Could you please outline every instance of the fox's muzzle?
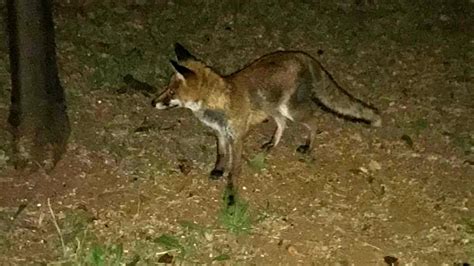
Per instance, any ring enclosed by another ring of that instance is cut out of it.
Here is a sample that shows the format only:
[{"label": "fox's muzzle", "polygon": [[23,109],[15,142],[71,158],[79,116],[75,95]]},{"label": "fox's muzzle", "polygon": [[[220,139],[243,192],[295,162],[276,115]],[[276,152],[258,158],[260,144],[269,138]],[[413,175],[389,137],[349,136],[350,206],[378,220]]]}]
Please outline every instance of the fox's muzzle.
[{"label": "fox's muzzle", "polygon": [[154,108],[161,109],[167,109],[172,107],[176,107],[170,104],[171,100],[171,99],[167,97],[163,99],[160,99],[159,98],[152,100],[152,103],[151,103]]},{"label": "fox's muzzle", "polygon": [[157,100],[155,99],[153,99],[151,103],[152,107],[156,107],[157,104]]},{"label": "fox's muzzle", "polygon": [[181,106],[181,102],[180,101],[176,99],[172,99],[172,97],[170,97],[170,95],[165,92],[156,98],[152,100],[151,104],[154,108],[161,109],[167,109],[176,107]]},{"label": "fox's muzzle", "polygon": [[169,104],[171,99],[168,89],[166,89],[160,93],[157,97],[153,99],[151,103],[154,108],[161,109],[165,109],[169,108]]}]

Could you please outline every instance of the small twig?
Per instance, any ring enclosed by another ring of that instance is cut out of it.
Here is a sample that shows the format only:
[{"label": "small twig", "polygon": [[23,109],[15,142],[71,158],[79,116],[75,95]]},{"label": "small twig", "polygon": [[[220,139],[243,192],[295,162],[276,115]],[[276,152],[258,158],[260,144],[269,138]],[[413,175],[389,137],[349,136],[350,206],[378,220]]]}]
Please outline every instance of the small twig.
[{"label": "small twig", "polygon": [[139,216],[140,214],[141,200],[139,196],[138,202],[137,211],[133,218],[133,219],[137,219]]},{"label": "small twig", "polygon": [[82,245],[81,247],[81,242],[77,236],[75,239],[77,243],[77,246],[75,254],[76,256],[76,262],[78,259],[77,255],[78,257],[78,255],[81,251]]},{"label": "small twig", "polygon": [[167,253],[179,251],[179,249],[170,249],[168,250],[163,251],[159,252],[157,252],[153,255],[159,256],[160,255],[168,254]]},{"label": "small twig", "polygon": [[75,253],[75,262],[78,264],[80,264],[80,258],[83,247],[83,243],[85,243],[85,240],[87,235],[88,229],[86,228],[82,236],[82,240],[79,240],[78,236],[77,238],[76,236],[77,247]]},{"label": "small twig", "polygon": [[61,243],[63,251],[63,256],[66,257],[66,249],[63,237],[60,229],[58,224],[56,220],[56,218],[50,203],[50,198],[48,198],[47,201],[49,210],[52,217],[52,219],[58,234],[60,238]]},{"label": "small twig", "polygon": [[364,241],[360,240],[357,240],[362,243],[363,246],[366,246],[371,247],[379,251],[382,251],[382,249],[376,246]]}]

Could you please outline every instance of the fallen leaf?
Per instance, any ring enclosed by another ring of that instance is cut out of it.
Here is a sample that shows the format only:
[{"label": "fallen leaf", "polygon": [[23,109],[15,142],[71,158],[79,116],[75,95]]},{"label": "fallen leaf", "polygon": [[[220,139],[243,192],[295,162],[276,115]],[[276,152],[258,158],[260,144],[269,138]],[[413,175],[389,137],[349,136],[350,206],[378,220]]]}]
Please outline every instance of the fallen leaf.
[{"label": "fallen leaf", "polygon": [[381,163],[376,162],[378,161],[372,160],[371,160],[368,165],[368,168],[372,171],[382,170],[380,169],[382,168],[380,164]]}]

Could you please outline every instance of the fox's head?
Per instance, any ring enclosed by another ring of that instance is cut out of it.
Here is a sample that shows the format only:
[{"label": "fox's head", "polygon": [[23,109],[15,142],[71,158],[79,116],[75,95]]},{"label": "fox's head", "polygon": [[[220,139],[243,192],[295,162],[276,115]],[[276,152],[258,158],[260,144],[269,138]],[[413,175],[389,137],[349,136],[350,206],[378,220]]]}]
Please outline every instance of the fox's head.
[{"label": "fox's head", "polygon": [[175,51],[178,61],[178,62],[172,60],[170,61],[175,71],[174,75],[172,76],[168,85],[157,98],[152,101],[152,106],[158,109],[165,109],[177,107],[185,107],[195,111],[200,109],[206,94],[207,88],[206,80],[208,79],[210,69],[187,51],[184,47],[177,43],[175,46]]}]

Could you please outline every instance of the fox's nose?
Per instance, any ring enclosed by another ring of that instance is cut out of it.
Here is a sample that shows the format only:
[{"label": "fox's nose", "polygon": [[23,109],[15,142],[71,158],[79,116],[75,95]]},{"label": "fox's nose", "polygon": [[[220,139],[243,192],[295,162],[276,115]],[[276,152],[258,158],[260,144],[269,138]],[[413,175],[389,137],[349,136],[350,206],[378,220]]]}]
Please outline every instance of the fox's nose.
[{"label": "fox's nose", "polygon": [[156,99],[153,99],[151,103],[152,107],[156,107],[157,102]]}]

